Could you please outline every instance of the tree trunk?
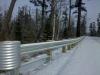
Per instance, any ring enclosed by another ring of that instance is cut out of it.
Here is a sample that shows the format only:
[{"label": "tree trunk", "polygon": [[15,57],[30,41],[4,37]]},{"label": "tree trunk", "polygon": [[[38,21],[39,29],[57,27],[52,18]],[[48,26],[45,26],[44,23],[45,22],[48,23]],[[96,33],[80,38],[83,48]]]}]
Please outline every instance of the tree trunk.
[{"label": "tree trunk", "polygon": [[59,10],[58,8],[59,12],[59,14],[58,19],[59,17],[58,27],[57,36],[57,40],[59,40],[60,31],[61,23],[61,18],[62,10],[61,12],[62,6],[61,7],[62,3],[62,0],[60,0]]},{"label": "tree trunk", "polygon": [[68,38],[71,37],[71,0],[69,0],[69,19],[68,28],[67,32],[68,30]]},{"label": "tree trunk", "polygon": [[35,42],[41,39],[41,36],[43,36],[43,32],[45,28],[45,0],[43,0],[42,9],[42,16],[41,23],[41,27],[37,35],[36,41]]},{"label": "tree trunk", "polygon": [[77,27],[76,36],[79,37],[80,37],[81,33],[80,35],[80,31],[81,19],[81,8],[82,0],[79,0],[78,5],[78,16],[77,23]]},{"label": "tree trunk", "polygon": [[11,33],[10,27],[11,29],[10,22],[12,14],[16,1],[17,0],[12,0],[9,8],[7,12],[4,20],[4,24],[2,28],[2,35],[3,39],[1,40],[11,40],[12,38],[10,36],[10,31]]},{"label": "tree trunk", "polygon": [[55,13],[56,1],[57,0],[52,0],[51,3],[51,23],[53,27],[53,28],[52,40],[55,40],[55,16],[56,18]]}]

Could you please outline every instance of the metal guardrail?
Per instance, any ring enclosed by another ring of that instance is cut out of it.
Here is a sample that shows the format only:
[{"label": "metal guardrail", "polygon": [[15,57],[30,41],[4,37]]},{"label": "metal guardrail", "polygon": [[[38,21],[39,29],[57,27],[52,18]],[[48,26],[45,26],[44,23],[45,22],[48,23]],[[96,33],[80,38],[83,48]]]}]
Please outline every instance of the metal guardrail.
[{"label": "metal guardrail", "polygon": [[[45,61],[50,62],[48,61],[52,60],[53,56],[53,51],[58,50],[62,50],[62,53],[66,53],[67,51],[68,50],[69,50],[74,47],[83,39],[85,38],[83,37],[78,37],[80,38],[68,39],[67,39],[59,41],[44,42],[39,43],[25,44],[21,45],[21,53],[22,55],[26,55],[26,57],[27,57],[27,53],[30,57],[32,53],[33,56],[34,54],[38,55],[43,54],[47,54],[47,57],[45,57],[47,59]],[[28,61],[29,60],[25,60],[26,64],[22,64],[20,69],[20,73],[23,75],[25,74],[29,74],[30,72],[31,71],[27,72],[25,70],[25,73],[22,71],[26,69],[27,66],[28,68],[28,64],[30,67],[30,64],[34,63],[34,64],[39,62],[39,61],[41,62],[42,64],[43,61],[40,61],[41,60],[42,58],[39,60],[37,61],[38,60],[30,62],[30,60]],[[38,68],[38,65],[37,67],[35,65],[34,71],[36,67],[37,68]],[[28,59],[29,59],[29,58],[25,58]],[[44,56],[43,58],[44,60]],[[61,49],[58,49],[59,48]]]},{"label": "metal guardrail", "polygon": [[21,45],[21,54],[23,54],[33,52],[33,53],[38,52],[43,52],[47,50],[61,47],[68,45],[71,45],[76,44],[84,38],[85,37],[78,37],[80,38],[70,39],[58,41],[44,42],[38,43],[24,44]]},{"label": "metal guardrail", "polygon": [[[78,44],[78,42],[79,42],[85,37],[81,37],[73,39],[69,39],[65,40],[67,39],[59,41],[43,42],[39,43],[23,44],[21,46],[21,53],[20,51],[21,56],[27,54],[31,55],[30,54],[30,53],[40,55],[40,54],[44,54],[44,53],[48,55],[48,57],[49,61],[52,57],[52,51],[54,51],[56,47],[57,48],[62,48],[62,52],[64,53],[68,50],[69,50],[74,47],[74,46]],[[19,71],[17,70],[13,70],[13,72]],[[12,45],[11,48],[8,49],[12,49]],[[4,56],[3,56],[4,58],[6,57]],[[3,74],[6,75],[8,74]],[[2,55],[1,53],[0,55]],[[0,62],[1,64],[1,60]],[[1,70],[0,72],[2,72]],[[16,75],[18,75],[17,73]]]}]

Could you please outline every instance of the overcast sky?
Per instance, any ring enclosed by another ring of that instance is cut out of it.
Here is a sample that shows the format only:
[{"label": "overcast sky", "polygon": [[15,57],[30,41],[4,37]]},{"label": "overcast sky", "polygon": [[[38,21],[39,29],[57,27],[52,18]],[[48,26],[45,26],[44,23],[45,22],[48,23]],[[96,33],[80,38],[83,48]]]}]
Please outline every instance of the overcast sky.
[{"label": "overcast sky", "polygon": [[89,21],[95,21],[98,15],[99,12],[100,14],[100,0],[91,0],[87,1],[87,6],[86,4],[88,12],[88,17]]},{"label": "overcast sky", "polygon": [[[82,0],[86,2],[86,6],[88,11],[88,23],[94,21],[96,21],[97,16],[100,11],[100,0],[90,0],[86,1],[88,0]],[[25,5],[32,6],[33,8],[33,4],[29,3],[29,0],[17,0],[15,8],[14,13],[15,14],[18,7],[21,6]],[[11,0],[0,0],[0,5],[3,9],[3,10],[7,9],[7,8],[9,5]]]}]

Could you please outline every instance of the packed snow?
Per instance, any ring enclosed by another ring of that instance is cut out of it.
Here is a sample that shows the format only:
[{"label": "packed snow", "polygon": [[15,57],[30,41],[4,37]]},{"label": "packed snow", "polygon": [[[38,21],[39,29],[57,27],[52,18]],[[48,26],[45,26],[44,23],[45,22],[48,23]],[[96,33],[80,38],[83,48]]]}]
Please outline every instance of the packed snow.
[{"label": "packed snow", "polygon": [[80,43],[82,44],[78,45],[78,47],[69,64],[65,64],[65,68],[64,66],[63,69],[60,73],[58,71],[58,75],[100,75],[100,49],[99,51],[100,47],[100,44],[96,43],[98,42],[92,39],[94,38],[87,37]]}]

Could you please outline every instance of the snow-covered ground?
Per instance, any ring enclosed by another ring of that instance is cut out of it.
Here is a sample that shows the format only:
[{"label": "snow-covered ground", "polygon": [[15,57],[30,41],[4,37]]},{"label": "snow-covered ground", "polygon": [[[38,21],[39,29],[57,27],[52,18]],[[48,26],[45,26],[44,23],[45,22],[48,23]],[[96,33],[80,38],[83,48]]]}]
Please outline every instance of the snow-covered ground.
[{"label": "snow-covered ground", "polygon": [[[22,62],[20,69],[20,73],[23,75],[33,75],[41,70],[55,62],[60,61],[58,60],[62,60],[63,56],[66,55],[66,54],[63,54],[62,52],[62,48],[57,48],[59,49],[55,49],[52,53],[52,59],[49,63],[47,59],[49,58],[48,57],[46,54],[40,55],[36,57],[28,59],[28,62]],[[68,56],[73,52],[71,51],[67,51],[67,58],[68,58]]]},{"label": "snow-covered ground", "polygon": [[[28,60],[30,62],[26,62],[21,64],[20,73],[23,75],[35,75],[39,72],[43,70],[47,69],[47,73],[45,74],[56,75],[54,74],[58,72],[58,69],[59,71],[66,62],[66,60],[69,60],[73,54],[74,54],[75,50],[68,50],[67,53],[62,53],[62,48],[59,48],[55,50],[52,52],[52,60],[50,62],[46,62],[47,56],[46,54],[40,55],[34,58],[32,58]],[[49,72],[48,74],[48,68],[51,69],[51,68],[53,69],[49,71]],[[57,62],[57,66],[56,64]]]},{"label": "snow-covered ground", "polygon": [[44,67],[41,68],[41,69],[34,72],[33,70],[29,70],[31,71],[27,74],[25,75],[100,75],[100,45],[97,41],[97,39],[95,40],[94,41],[95,37],[94,38],[92,37],[86,37],[83,41],[79,43],[76,47],[66,53],[62,54],[59,54],[59,51],[57,55],[59,56],[54,56],[54,60],[52,61]]},{"label": "snow-covered ground", "polygon": [[77,50],[73,56],[69,64],[65,64],[65,68],[64,66],[63,69],[60,73],[58,71],[58,75],[100,75],[100,44],[98,43],[96,43],[98,42],[92,39],[94,38],[86,37],[82,42],[79,46],[78,44],[78,49]]},{"label": "snow-covered ground", "polygon": [[68,62],[71,58],[73,55],[75,51],[76,50],[71,50],[73,51],[68,51],[68,53],[65,53],[61,55],[61,56],[57,58],[53,61],[52,61],[47,65],[48,66],[43,69],[41,69],[41,70],[34,73],[35,72],[31,72],[30,75],[57,75],[59,71],[61,71],[65,65],[67,62],[68,64]]},{"label": "snow-covered ground", "polygon": [[100,43],[100,37],[91,37],[91,38],[99,43]]},{"label": "snow-covered ground", "polygon": [[[36,74],[34,75],[100,75],[100,44],[96,41],[89,37],[86,37],[78,46],[76,49],[76,51],[74,47],[75,52],[74,50],[74,52],[69,61],[68,59],[67,61],[66,57],[67,59],[67,55],[66,54],[63,58],[62,56],[62,60],[57,63],[58,62],[54,63],[56,65],[52,66],[53,64],[50,65],[46,68],[40,71]],[[62,66],[59,70],[57,69],[53,69],[59,66],[60,65],[63,65]],[[62,64],[64,65],[58,63],[61,63],[63,60],[64,62],[64,58],[66,61],[66,62]],[[54,73],[55,72],[57,73]]]}]

